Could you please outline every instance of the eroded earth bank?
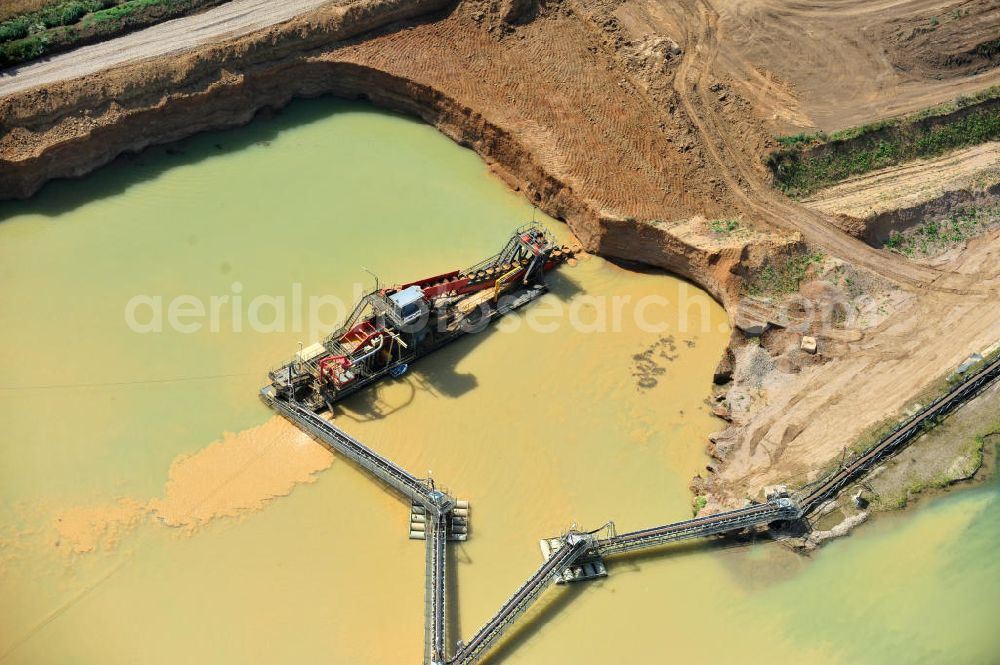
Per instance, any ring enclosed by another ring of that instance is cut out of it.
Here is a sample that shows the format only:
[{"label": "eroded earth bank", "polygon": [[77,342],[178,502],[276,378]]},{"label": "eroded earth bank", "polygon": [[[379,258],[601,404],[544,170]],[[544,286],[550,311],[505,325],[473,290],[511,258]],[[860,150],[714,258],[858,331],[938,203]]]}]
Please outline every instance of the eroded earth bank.
[{"label": "eroded earth bank", "polygon": [[[295,97],[335,94],[416,115],[482,156],[502,179],[546,212],[566,222],[589,252],[664,268],[697,283],[724,304],[735,327],[729,351],[716,372],[715,412],[730,422],[708,445],[714,461],[692,485],[709,509],[740,504],[770,483],[810,481],[872,427],[903,412],[917,395],[971,354],[1000,338],[998,231],[992,227],[935,262],[919,261],[870,245],[844,231],[834,204],[799,205],[773,190],[764,159],[775,146],[773,135],[795,129],[833,129],[885,112],[904,112],[998,82],[997,68],[973,54],[964,60],[939,53],[950,40],[906,36],[897,22],[948,11],[952,4],[986,14],[989,2],[917,2],[904,12],[890,11],[890,2],[854,2],[806,12],[766,2],[652,2],[484,0],[360,0],[327,4],[289,21],[239,37],[32,88],[20,89],[0,98],[0,197],[29,197],[50,179],[81,176],[125,153],[204,131],[247,123],[260,111],[279,109]],[[894,36],[883,45],[892,62],[919,62],[920,67],[903,67],[849,45],[851,24]],[[757,39],[766,23],[780,39]],[[822,65],[830,51],[839,54],[836,67]],[[789,49],[796,51],[800,70],[787,64]],[[818,340],[815,350],[801,342],[805,334]],[[867,115],[859,119],[853,93]]]}]

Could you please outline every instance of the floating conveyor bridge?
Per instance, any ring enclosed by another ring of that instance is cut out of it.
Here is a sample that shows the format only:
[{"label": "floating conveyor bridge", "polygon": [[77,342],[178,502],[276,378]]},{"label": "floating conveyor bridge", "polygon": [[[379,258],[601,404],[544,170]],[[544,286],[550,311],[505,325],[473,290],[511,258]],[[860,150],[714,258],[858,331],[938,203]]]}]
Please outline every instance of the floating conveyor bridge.
[{"label": "floating conveyor bridge", "polygon": [[744,529],[780,521],[800,518],[800,509],[792,499],[785,497],[779,497],[765,503],[752,505],[735,510],[612,536],[596,541],[595,550],[600,556],[604,557],[657,547],[673,542]]},{"label": "floating conveyor bridge", "polygon": [[421,505],[435,517],[445,514],[455,506],[455,500],[442,491],[436,489],[430,481],[417,478],[394,463],[370,449],[327,420],[301,405],[278,398],[272,387],[268,386],[261,390],[261,397],[266,403],[315,438],[326,447],[350,459],[365,470],[412,501]]},{"label": "floating conveyor bridge", "polygon": [[446,662],[458,665],[469,665],[477,661],[503,634],[513,623],[541,594],[551,584],[556,580],[556,575],[569,566],[593,546],[592,535],[570,531],[562,540],[563,546],[538,569],[500,608],[474,635],[467,644],[460,644],[454,657]]},{"label": "floating conveyor bridge", "polygon": [[426,540],[425,588],[425,663],[445,663],[447,649],[446,631],[447,611],[446,592],[447,556],[446,547],[448,530],[447,515],[443,513],[435,518],[428,520]]},{"label": "floating conveyor bridge", "polygon": [[453,655],[448,658],[447,613],[447,549],[450,516],[458,502],[427,479],[419,479],[304,406],[277,395],[272,385],[261,390],[262,400],[327,447],[349,459],[426,511],[425,620],[425,665],[470,665],[478,661],[552,583],[586,579],[606,574],[603,559],[681,541],[767,525],[806,517],[875,465],[901,449],[935,419],[949,413],[1000,377],[1000,358],[994,358],[961,378],[945,395],[926,406],[875,444],[824,478],[790,496],[774,496],[764,503],[753,503],[738,509],[620,534],[609,524],[607,537],[597,537],[604,528],[588,533],[571,530],[560,536],[543,541],[544,562],[501,606],[495,614],[466,642],[457,642]]}]

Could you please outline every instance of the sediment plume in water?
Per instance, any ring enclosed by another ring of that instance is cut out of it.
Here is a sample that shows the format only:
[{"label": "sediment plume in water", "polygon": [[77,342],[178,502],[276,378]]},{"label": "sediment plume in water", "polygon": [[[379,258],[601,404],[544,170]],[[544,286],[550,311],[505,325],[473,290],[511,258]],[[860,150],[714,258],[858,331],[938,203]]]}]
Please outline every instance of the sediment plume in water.
[{"label": "sediment plume in water", "polygon": [[61,512],[56,516],[54,525],[58,535],[57,546],[67,552],[79,554],[95,551],[99,546],[108,549],[115,547],[123,534],[131,530],[141,522],[148,509],[146,504],[133,498],[121,498],[115,503],[106,505],[74,507]]},{"label": "sediment plume in water", "polygon": [[106,505],[74,507],[60,512],[54,522],[60,547],[74,553],[86,553],[101,548],[113,548],[123,535],[145,521],[193,531],[218,518],[240,516],[262,509],[275,498],[288,495],[298,484],[315,482],[317,473],[329,467],[333,458],[330,453],[282,418],[274,417],[261,425],[236,433],[225,433],[222,439],[193,454],[177,457],[171,465],[163,497],[146,500],[125,497]]},{"label": "sediment plume in water", "polygon": [[288,495],[298,484],[315,481],[315,474],[331,465],[333,455],[282,418],[275,417],[263,424],[236,434],[228,433],[221,440],[192,455],[176,459],[171,467],[163,498],[149,502],[149,510],[164,524],[175,527],[196,528],[220,517],[232,517],[261,509],[274,498]]}]

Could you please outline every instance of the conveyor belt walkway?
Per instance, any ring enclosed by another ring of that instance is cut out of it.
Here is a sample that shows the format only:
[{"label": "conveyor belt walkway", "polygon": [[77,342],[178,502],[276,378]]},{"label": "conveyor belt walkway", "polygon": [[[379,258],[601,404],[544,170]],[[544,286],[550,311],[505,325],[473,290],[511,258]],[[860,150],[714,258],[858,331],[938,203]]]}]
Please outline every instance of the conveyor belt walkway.
[{"label": "conveyor belt walkway", "polygon": [[656,547],[669,543],[688,539],[705,537],[721,533],[753,527],[778,521],[797,519],[800,515],[800,509],[791,498],[777,498],[762,504],[755,504],[735,510],[673,523],[614,536],[596,541],[596,552],[602,557]]},{"label": "conveyor belt walkway", "polygon": [[431,519],[427,521],[425,579],[425,663],[440,664],[446,662],[446,623],[447,619],[446,584],[446,571],[447,515],[443,513],[435,519]]},{"label": "conveyor belt walkway", "polygon": [[501,607],[474,635],[467,644],[461,645],[450,663],[458,665],[469,665],[479,659],[483,654],[505,631],[541,594],[555,579],[555,574],[571,564],[593,546],[593,538],[588,534],[570,532],[564,539],[564,545],[537,570]]},{"label": "conveyor belt walkway", "polygon": [[455,500],[426,481],[417,478],[354,439],[328,421],[302,406],[277,398],[270,386],[260,391],[264,401],[333,450],[348,457],[376,477],[428,511],[426,544],[425,615],[425,662],[429,665],[470,665],[480,659],[527,608],[555,581],[568,579],[566,574],[577,561],[588,557],[601,558],[660,546],[669,543],[754,527],[778,521],[799,519],[819,507],[878,462],[893,454],[922,431],[927,423],[957,408],[1000,376],[1000,358],[995,358],[957,383],[948,393],[930,404],[861,454],[852,462],[791,497],[779,497],[731,511],[681,521],[600,539],[592,533],[570,532],[550,541],[549,553],[541,566],[465,644],[459,642],[454,657],[447,659],[447,591],[446,576],[448,517],[455,506]]},{"label": "conveyor belt walkway", "polygon": [[996,357],[958,382],[945,394],[927,405],[845,466],[836,470],[826,477],[799,492],[796,498],[804,514],[808,514],[835,496],[847,485],[871,469],[874,465],[892,455],[925,430],[926,425],[954,410],[984,389],[1000,376],[1000,357]]},{"label": "conveyor belt walkway", "polygon": [[269,405],[332,450],[349,458],[373,475],[411,500],[423,506],[433,515],[437,516],[448,512],[455,506],[455,500],[442,491],[436,489],[427,481],[419,479],[392,462],[359,442],[324,418],[301,406],[276,397],[273,388],[269,386],[261,390],[261,397]]}]

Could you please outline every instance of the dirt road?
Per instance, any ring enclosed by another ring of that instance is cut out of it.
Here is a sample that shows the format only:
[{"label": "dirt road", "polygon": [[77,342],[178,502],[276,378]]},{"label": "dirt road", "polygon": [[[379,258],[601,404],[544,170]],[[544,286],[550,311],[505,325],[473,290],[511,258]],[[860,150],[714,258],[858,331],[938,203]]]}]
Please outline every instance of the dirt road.
[{"label": "dirt road", "polygon": [[[805,368],[799,374],[772,373],[762,389],[764,406],[743,429],[716,481],[732,503],[770,483],[784,482],[800,473],[799,479],[814,479],[821,467],[860,439],[865,429],[912,406],[916,386],[925,386],[965,360],[972,352],[982,350],[1000,338],[1000,308],[992,306],[995,296],[957,297],[936,292],[892,306],[893,312],[856,342],[848,343],[844,352],[826,364]],[[982,286],[996,289],[1000,282],[998,266],[1000,231],[995,230],[969,242],[969,248],[948,264],[950,269],[975,277]]]},{"label": "dirt road", "polygon": [[757,87],[763,71],[780,91],[790,91],[791,109],[770,89],[764,101],[781,133],[794,133],[806,127],[829,131],[869,122],[874,118],[910,113],[1000,83],[1000,71],[992,60],[979,54],[978,46],[996,38],[1000,17],[995,0],[840,0],[833,2],[787,2],[783,0],[714,0],[726,36],[720,59]]},{"label": "dirt road", "polygon": [[5,96],[21,90],[90,74],[122,64],[179,52],[224,38],[242,35],[264,27],[286,21],[301,13],[327,3],[338,4],[338,0],[247,0],[234,0],[204,12],[175,19],[107,41],[84,47],[30,64],[0,71],[0,96]]},{"label": "dirt road", "polygon": [[[709,157],[718,166],[717,171],[749,213],[769,221],[779,228],[793,229],[801,233],[813,246],[823,248],[837,256],[846,258],[894,281],[924,288],[932,287],[940,276],[934,271],[876,250],[843,233],[822,216],[779,195],[762,176],[759,157],[745,150],[743,137],[731,130],[729,120],[719,112],[712,81],[725,66],[719,60],[722,43],[720,38],[719,15],[709,2],[700,0],[694,4],[697,20],[691,22],[700,29],[687,35],[688,49],[673,82],[682,104],[701,136]],[[954,285],[936,285],[932,288],[955,289]]]}]

